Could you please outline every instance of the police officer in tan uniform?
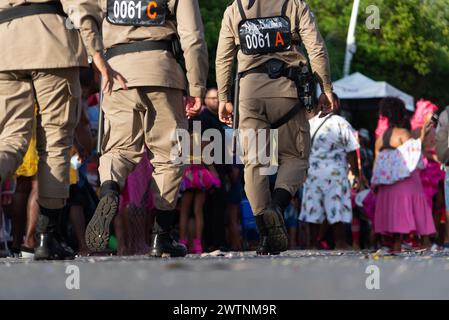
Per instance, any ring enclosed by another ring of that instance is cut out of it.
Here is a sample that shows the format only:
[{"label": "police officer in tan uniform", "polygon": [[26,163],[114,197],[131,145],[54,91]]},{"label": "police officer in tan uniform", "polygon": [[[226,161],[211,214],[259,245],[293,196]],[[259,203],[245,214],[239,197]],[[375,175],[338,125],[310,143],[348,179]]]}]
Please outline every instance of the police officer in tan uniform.
[{"label": "police officer in tan uniform", "polygon": [[[0,183],[13,174],[22,161],[32,134],[35,99],[38,105],[37,128],[37,148],[39,155],[38,177],[40,214],[37,227],[38,245],[35,251],[35,259],[62,259],[72,257],[73,253],[60,241],[56,231],[57,221],[69,195],[69,160],[75,127],[78,121],[81,109],[80,100],[79,67],[88,66],[88,54],[92,56],[99,69],[105,77],[105,82],[111,89],[115,75],[101,55],[103,47],[98,32],[96,13],[100,14],[98,6],[90,0],[66,0],[56,1],[34,0],[0,0],[0,171]],[[70,20],[66,19],[69,13]]]},{"label": "police officer in tan uniform", "polygon": [[[227,9],[224,15],[218,45],[216,62],[217,80],[220,96],[219,116],[222,121],[228,125],[232,124],[233,106],[231,102],[231,79],[233,59],[237,55],[240,82],[239,107],[239,129],[243,132],[249,129],[278,129],[278,157],[279,164],[274,192],[270,194],[268,178],[261,170],[265,166],[259,161],[248,161],[249,148],[256,145],[257,134],[243,145],[245,172],[245,190],[251,205],[261,237],[261,242],[257,254],[275,254],[287,250],[288,240],[282,216],[293,195],[306,179],[310,146],[309,126],[306,117],[306,109],[311,107],[311,96],[310,75],[305,56],[300,52],[299,45],[303,43],[309,56],[313,74],[318,81],[323,93],[319,100],[325,115],[338,106],[333,97],[327,49],[318,29],[314,16],[305,2],[301,0],[236,0]],[[266,149],[270,145],[267,137]]]},{"label": "police officer in tan uniform", "polygon": [[[152,185],[156,212],[154,234],[151,255],[159,257],[165,254],[172,256],[184,256],[187,248],[171,239],[170,232],[175,216],[175,210],[180,183],[183,172],[183,166],[174,163],[171,153],[176,146],[176,140],[171,138],[177,129],[187,129],[187,116],[193,116],[199,113],[201,106],[201,99],[205,95],[208,64],[208,58],[198,0],[101,0],[101,7],[104,15],[103,26],[103,36],[107,59],[113,68],[122,74],[127,80],[128,90],[122,90],[119,86],[115,87],[112,95],[106,95],[102,104],[105,120],[103,151],[100,161],[101,199],[96,211],[86,230],[86,241],[91,251],[102,252],[107,247],[111,223],[117,212],[120,191],[124,186],[127,176],[141,160],[147,146],[149,158],[154,168]],[[187,73],[187,79],[177,59],[182,53],[182,47]],[[183,96],[187,89],[187,107],[184,109]]]}]

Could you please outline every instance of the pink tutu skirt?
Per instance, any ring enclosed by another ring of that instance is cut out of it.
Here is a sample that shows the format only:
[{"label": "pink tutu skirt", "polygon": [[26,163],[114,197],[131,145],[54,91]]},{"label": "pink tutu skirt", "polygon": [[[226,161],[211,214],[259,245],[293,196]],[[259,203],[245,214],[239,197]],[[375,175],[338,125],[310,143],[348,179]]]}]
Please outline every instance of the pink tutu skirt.
[{"label": "pink tutu skirt", "polygon": [[426,199],[421,182],[419,170],[415,170],[410,177],[390,185],[379,185],[376,197],[376,205],[374,219],[375,232],[381,234],[389,234],[393,233],[408,234],[412,232],[416,232],[420,235],[430,235],[436,233],[431,210]]},{"label": "pink tutu skirt", "polygon": [[215,187],[218,188],[221,186],[221,182],[219,178],[218,178],[210,171],[203,165],[197,165],[193,164],[188,166],[184,174],[181,185],[181,192],[189,189],[193,189],[205,191]]},{"label": "pink tutu skirt", "polygon": [[136,167],[134,171],[129,174],[126,181],[125,186],[120,196],[120,211],[124,210],[128,205],[132,204],[137,207],[140,208],[144,207],[148,209],[153,208],[153,200],[151,192],[152,171],[152,167],[148,158],[146,154],[145,154],[141,161]]}]

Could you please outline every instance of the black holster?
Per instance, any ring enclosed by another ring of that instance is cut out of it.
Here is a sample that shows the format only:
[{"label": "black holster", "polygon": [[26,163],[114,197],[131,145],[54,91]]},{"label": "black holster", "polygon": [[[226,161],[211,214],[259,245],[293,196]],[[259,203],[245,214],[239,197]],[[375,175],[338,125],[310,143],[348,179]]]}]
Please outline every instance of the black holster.
[{"label": "black holster", "polygon": [[179,62],[180,61],[183,59],[183,52],[180,41],[177,35],[172,40],[172,53],[177,61]]},{"label": "black holster", "polygon": [[312,111],[313,107],[314,87],[315,89],[313,76],[312,74],[307,66],[302,66],[301,68],[293,67],[288,68],[284,62],[275,59],[267,62],[267,68],[269,72],[268,74],[271,79],[276,79],[283,76],[289,79],[294,82],[297,88],[298,97],[308,112]]},{"label": "black holster", "polygon": [[308,112],[312,111],[314,103],[315,89],[315,82],[312,75],[307,66],[304,66],[298,76],[296,81],[295,81],[298,93],[299,98]]}]

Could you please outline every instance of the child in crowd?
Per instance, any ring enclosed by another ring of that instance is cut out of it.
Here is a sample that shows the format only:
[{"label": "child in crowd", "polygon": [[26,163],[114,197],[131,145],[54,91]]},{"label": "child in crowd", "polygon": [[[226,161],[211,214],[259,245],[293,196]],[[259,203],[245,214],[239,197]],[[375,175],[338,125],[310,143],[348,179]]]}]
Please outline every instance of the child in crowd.
[{"label": "child in crowd", "polygon": [[181,202],[179,230],[180,236],[180,242],[189,247],[188,234],[188,222],[192,204],[194,208],[195,224],[195,233],[191,248],[191,253],[199,254],[203,252],[202,243],[202,237],[204,221],[203,210],[205,202],[206,192],[213,188],[220,188],[221,182],[213,166],[207,166],[202,163],[201,154],[197,159],[192,150],[197,150],[199,146],[203,147],[199,133],[193,131],[193,120],[189,121],[190,143],[191,148],[189,165],[186,169],[181,184],[181,189],[182,195]]},{"label": "child in crowd", "polygon": [[241,251],[243,247],[242,239],[241,234],[241,223],[240,219],[241,215],[240,204],[242,200],[243,196],[243,186],[241,180],[242,180],[243,168],[238,165],[232,165],[230,171],[227,176],[226,183],[227,194],[226,198],[227,204],[227,226],[228,242],[232,251]]},{"label": "child in crowd", "polygon": [[[432,210],[436,226],[440,225],[441,218],[445,216],[444,201],[444,185],[445,173],[441,168],[441,163],[437,160],[436,153],[436,127],[431,127],[423,142],[423,158],[424,168],[420,173],[423,189],[430,207]],[[438,111],[438,106],[427,100],[422,99],[416,103],[416,110],[410,122],[411,124],[412,134],[414,138],[418,138],[421,130],[425,124],[430,121],[432,115]]]},{"label": "child in crowd", "polygon": [[[38,189],[37,179],[38,163],[38,156],[36,146],[36,121],[33,122],[33,134],[27,152],[24,157],[23,162],[16,172],[16,186],[14,194],[12,194],[12,202],[10,207],[12,219],[12,231],[13,241],[11,250],[13,255],[31,259],[34,255],[35,239],[35,232],[39,210],[37,201]],[[37,110],[37,104],[35,107],[35,117]]]}]

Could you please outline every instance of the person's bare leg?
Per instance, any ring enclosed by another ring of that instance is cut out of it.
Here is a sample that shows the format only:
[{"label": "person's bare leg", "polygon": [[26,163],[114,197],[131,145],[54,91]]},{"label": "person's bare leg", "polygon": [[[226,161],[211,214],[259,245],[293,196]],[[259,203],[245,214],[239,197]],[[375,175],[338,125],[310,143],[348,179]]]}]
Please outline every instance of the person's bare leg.
[{"label": "person's bare leg", "polygon": [[446,211],[445,212],[445,233],[444,242],[445,244],[449,243],[449,210],[448,210]]},{"label": "person's bare leg", "polygon": [[137,215],[137,208],[134,204],[130,203],[125,210],[126,214],[125,215],[127,223],[128,228],[127,229],[127,255],[134,255],[137,253],[138,247],[137,249],[136,228],[136,223],[135,218]]},{"label": "person's bare leg", "polygon": [[146,242],[149,247],[151,244],[152,237],[152,233],[154,221],[154,214],[152,209],[148,209],[147,212],[145,219],[145,226],[146,233],[145,231],[146,237]]},{"label": "person's bare leg", "polygon": [[446,227],[442,221],[442,213],[445,209],[444,188],[443,183],[440,183],[439,186],[438,191],[435,197],[435,206],[437,214],[437,221],[436,226],[435,224],[438,233],[438,237],[435,237],[435,242],[439,244],[444,244],[445,242]]},{"label": "person's bare leg", "polygon": [[87,245],[85,241],[85,226],[86,226],[83,207],[78,205],[76,206],[71,206],[69,214],[71,224],[73,225],[78,244],[78,254],[82,256],[87,256],[89,252]]},{"label": "person's bare leg", "polygon": [[182,196],[181,198],[180,219],[179,226],[179,230],[180,240],[187,240],[188,238],[187,228],[189,215],[194,193],[191,191],[185,191]]},{"label": "person's bare leg", "polygon": [[317,239],[320,241],[324,239],[330,228],[330,225],[327,220],[323,220],[325,221],[320,225],[319,230],[319,231]]},{"label": "person's bare leg", "polygon": [[15,192],[12,197],[11,213],[12,219],[12,233],[13,239],[12,248],[16,249],[20,249],[23,239],[25,232],[26,220],[27,206],[27,202],[31,189],[31,178],[25,177],[19,177],[17,181],[17,188]]},{"label": "person's bare leg", "polygon": [[378,249],[379,238],[376,234],[373,228],[370,228],[369,235],[369,248],[370,250],[374,250]]},{"label": "person's bare leg", "polygon": [[[434,203],[434,207],[432,213],[433,218],[434,222],[434,227],[435,225],[436,232],[432,237],[432,239],[436,242],[440,235],[440,216],[439,212],[436,208],[435,201]],[[424,245],[424,237],[422,237],[423,243],[423,247]]]},{"label": "person's bare leg", "polygon": [[202,236],[204,224],[204,212],[203,214],[205,199],[205,192],[201,191],[195,191],[194,204],[195,226],[195,239],[202,241]]},{"label": "person's bare leg", "polygon": [[187,226],[186,239],[185,239],[189,245],[192,244],[192,241],[195,237],[195,219],[190,217],[188,219]]},{"label": "person's bare leg", "polygon": [[113,222],[114,226],[115,233],[117,240],[117,255],[120,256],[124,256],[128,254],[128,252],[126,240],[126,233],[125,212],[119,212],[119,214],[115,217]]},{"label": "person's bare leg", "polygon": [[346,241],[345,232],[343,223],[337,223],[332,226],[333,228],[335,240],[335,248],[338,250],[348,250],[352,248],[350,247]]},{"label": "person's bare leg", "polygon": [[309,223],[308,226],[309,224],[310,243],[309,248],[313,250],[317,250],[318,248],[317,243],[318,245],[318,238],[320,233],[321,225],[319,224],[315,224]]},{"label": "person's bare leg", "polygon": [[297,228],[295,227],[291,227],[288,229],[289,239],[289,250],[295,250],[297,245],[296,238],[297,240]]},{"label": "person's bare leg", "polygon": [[432,247],[432,242],[430,238],[430,236],[426,235],[428,236],[422,236],[422,248],[424,249],[428,249]]},{"label": "person's bare leg", "polygon": [[240,212],[240,208],[238,204],[229,204],[228,209],[228,213],[229,221],[228,219],[229,226],[228,224],[230,242],[232,249],[233,250],[237,251],[241,251],[242,249],[242,240],[240,234],[240,227],[239,220]]},{"label": "person's bare leg", "polygon": [[402,250],[401,244],[402,242],[402,238],[400,234],[395,233],[393,236],[393,251],[397,252],[401,252]]},{"label": "person's bare leg", "polygon": [[129,219],[130,229],[130,241],[133,245],[133,250],[134,248],[133,255],[142,255],[148,253],[150,249],[146,242],[145,228],[147,211],[145,207],[138,207],[134,205],[130,205],[128,208]]},{"label": "person's bare leg", "polygon": [[25,247],[31,249],[35,247],[35,232],[37,224],[39,213],[39,206],[37,201],[38,199],[38,185],[37,178],[36,176],[32,178],[30,196],[29,194],[27,205],[27,221],[26,234],[24,244]]},{"label": "person's bare leg", "polygon": [[308,224],[304,222],[300,221],[299,220],[298,229],[298,234],[297,232],[298,237],[297,242],[301,249],[309,249],[310,247],[310,229]]}]

